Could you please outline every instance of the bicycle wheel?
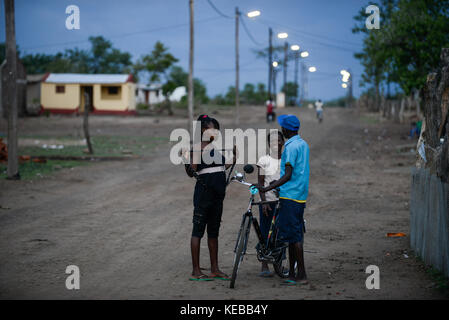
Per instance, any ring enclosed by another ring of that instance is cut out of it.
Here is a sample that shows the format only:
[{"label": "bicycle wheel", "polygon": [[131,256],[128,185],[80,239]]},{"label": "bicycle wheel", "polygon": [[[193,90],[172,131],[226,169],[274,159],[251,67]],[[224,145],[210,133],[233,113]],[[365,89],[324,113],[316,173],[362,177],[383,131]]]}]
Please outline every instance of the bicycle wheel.
[{"label": "bicycle wheel", "polygon": [[230,288],[234,288],[239,266],[243,259],[245,247],[248,239],[250,225],[250,221],[249,217],[246,217],[243,225],[236,249],[234,261],[234,265],[231,279],[230,284]]},{"label": "bicycle wheel", "polygon": [[[279,277],[284,278],[288,278],[289,274],[289,270],[287,257],[286,250],[288,246],[286,246],[283,242],[282,244],[284,247],[280,249],[278,253],[275,262],[273,262],[273,266],[274,270]],[[279,243],[277,239],[278,231],[276,228],[273,232],[273,234],[274,244],[278,245]],[[296,268],[296,263],[295,266]]]},{"label": "bicycle wheel", "polygon": [[282,278],[288,278],[289,274],[289,268],[286,266],[288,262],[287,263],[286,254],[286,248],[283,248],[280,253],[279,258],[273,263],[273,267],[277,275]]}]

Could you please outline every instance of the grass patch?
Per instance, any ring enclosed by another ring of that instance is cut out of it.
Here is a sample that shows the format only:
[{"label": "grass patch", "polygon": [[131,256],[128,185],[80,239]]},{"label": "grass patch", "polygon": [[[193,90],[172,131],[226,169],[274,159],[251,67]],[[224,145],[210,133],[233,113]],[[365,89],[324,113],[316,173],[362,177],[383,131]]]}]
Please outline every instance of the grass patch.
[{"label": "grass patch", "polygon": [[[160,144],[168,142],[168,139],[164,137],[134,137],[112,136],[96,136],[91,138],[95,156],[122,156],[126,154],[131,154],[141,156],[150,155],[153,148]],[[19,146],[19,154],[23,155],[38,156],[85,156],[84,150],[88,147],[84,145],[66,146],[62,149],[45,149],[39,146],[25,146],[21,147]],[[70,140],[70,138],[58,138],[62,145],[66,141]]]},{"label": "grass patch", "polygon": [[[27,180],[39,178],[49,175],[58,170],[66,168],[72,168],[77,166],[86,165],[88,162],[78,161],[67,161],[53,160],[49,160],[45,163],[37,163],[30,161],[19,163],[19,172],[22,180]],[[2,163],[0,165],[0,179],[6,179],[7,175],[7,165]]]},{"label": "grass patch", "polygon": [[[94,151],[94,156],[124,156],[129,155],[146,156],[150,155],[155,147],[168,142],[168,138],[162,137],[135,137],[113,136],[95,136],[91,138]],[[84,151],[88,147],[85,145],[64,145],[68,141],[80,140],[80,138],[68,137],[33,136],[35,137],[25,137],[43,141],[47,139],[57,140],[59,145],[63,144],[64,149],[45,149],[40,146],[19,146],[19,155],[40,156],[87,156]],[[24,162],[19,164],[19,172],[22,179],[26,180],[38,178],[48,175],[57,170],[83,165],[88,165],[89,161],[48,160],[46,163],[38,163],[30,161]],[[7,163],[0,163],[0,179],[5,179],[7,176],[6,172]]]},{"label": "grass patch", "polygon": [[379,118],[377,114],[365,114],[360,117],[360,118],[363,123],[370,124],[376,124],[380,123],[380,122]]},{"label": "grass patch", "polygon": [[448,278],[440,271],[431,266],[426,265],[421,257],[417,255],[415,255],[415,257],[416,261],[420,263],[424,269],[427,275],[430,277],[431,281],[435,283],[435,288],[448,298],[449,296],[449,278]]},{"label": "grass patch", "polygon": [[427,273],[435,284],[436,288],[449,298],[449,280],[443,273],[436,269],[430,266],[429,267],[425,267]]}]

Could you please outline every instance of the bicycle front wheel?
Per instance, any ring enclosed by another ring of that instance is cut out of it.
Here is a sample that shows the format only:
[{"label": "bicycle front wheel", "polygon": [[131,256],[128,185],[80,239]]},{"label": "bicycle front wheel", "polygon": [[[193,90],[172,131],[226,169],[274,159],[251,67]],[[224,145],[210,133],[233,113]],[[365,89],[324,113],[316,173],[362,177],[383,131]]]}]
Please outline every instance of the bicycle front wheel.
[{"label": "bicycle front wheel", "polygon": [[250,224],[250,220],[247,216],[244,221],[240,236],[237,241],[238,241],[236,248],[234,261],[234,265],[231,279],[230,284],[230,288],[234,288],[239,266],[243,259],[245,247],[248,239]]}]

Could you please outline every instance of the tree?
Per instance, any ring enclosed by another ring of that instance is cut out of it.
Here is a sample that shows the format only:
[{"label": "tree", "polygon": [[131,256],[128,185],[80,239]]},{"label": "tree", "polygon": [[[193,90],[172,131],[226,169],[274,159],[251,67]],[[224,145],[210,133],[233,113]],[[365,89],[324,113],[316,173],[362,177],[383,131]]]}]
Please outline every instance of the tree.
[{"label": "tree", "polygon": [[76,48],[72,49],[67,49],[63,52],[59,52],[53,55],[43,54],[38,53],[25,55],[21,59],[25,66],[28,74],[36,74],[49,72],[66,73],[103,73],[107,74],[116,73],[130,73],[132,69],[131,54],[112,47],[112,43],[101,36],[96,37],[88,37],[92,47],[88,50],[84,50]]},{"label": "tree", "polygon": [[[171,81],[177,86],[175,87],[183,86],[187,88],[188,82],[188,73],[183,70],[181,66],[173,66],[170,71],[168,77],[169,81]],[[193,82],[194,88],[194,100],[198,103],[205,103],[209,102],[209,98],[207,95],[207,89],[204,83],[200,79],[194,78]]]},{"label": "tree", "polygon": [[365,26],[366,15],[363,8],[355,18],[358,23],[353,29],[354,33],[365,33],[363,51],[355,55],[361,62],[365,69],[362,78],[362,84],[372,84],[376,89],[376,101],[379,97],[380,85],[386,81],[387,83],[394,82],[399,84],[404,93],[408,95],[414,90],[420,89],[425,83],[427,74],[438,66],[441,48],[449,46],[449,0],[381,0],[379,7],[382,14],[382,24],[379,30],[368,30]]},{"label": "tree", "polygon": [[161,76],[163,76],[166,81],[168,81],[168,76],[167,71],[179,60],[167,51],[169,50],[159,41],[157,41],[150,55],[145,55],[138,61],[137,65],[138,65],[137,69],[148,72],[150,76],[150,82],[162,82]]},{"label": "tree", "polygon": [[298,93],[298,88],[299,88],[298,84],[297,84],[293,82],[287,82],[282,88],[281,90],[286,93],[290,100],[289,103],[293,102],[293,105],[297,97]]}]

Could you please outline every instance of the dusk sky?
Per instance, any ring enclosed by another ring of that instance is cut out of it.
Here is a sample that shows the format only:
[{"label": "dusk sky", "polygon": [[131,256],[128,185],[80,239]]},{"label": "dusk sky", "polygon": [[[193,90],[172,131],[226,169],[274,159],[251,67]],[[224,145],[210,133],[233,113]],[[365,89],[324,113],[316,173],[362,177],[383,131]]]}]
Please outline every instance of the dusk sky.
[{"label": "dusk sky", "polygon": [[[267,61],[257,58],[252,50],[268,46],[268,26],[272,27],[275,35],[280,32],[288,32],[288,44],[296,44],[311,54],[305,60],[307,66],[316,66],[317,72],[308,74],[309,82],[309,98],[319,98],[327,100],[345,95],[345,90],[341,86],[340,70],[350,68],[354,76],[354,95],[358,96],[364,88],[358,87],[362,68],[353,55],[362,48],[362,36],[352,34],[351,29],[355,23],[353,18],[361,8],[369,3],[365,0],[277,0],[211,0],[220,11],[233,18],[222,17],[210,6],[207,0],[195,0],[195,55],[194,76],[205,82],[209,96],[227,92],[227,87],[235,83],[235,48],[234,43],[235,27],[234,14],[236,5],[244,13],[254,10],[260,10],[262,15],[254,19],[243,18],[248,29],[259,45],[250,40],[241,24],[240,29],[240,41],[241,89],[245,83],[267,83],[268,72]],[[88,36],[101,35],[112,41],[114,47],[131,53],[134,61],[142,55],[150,53],[156,41],[160,40],[167,46],[172,54],[179,59],[178,64],[188,71],[189,35],[189,15],[188,0],[129,0],[125,1],[107,0],[16,0],[16,30],[17,42],[22,53],[54,53],[72,47],[89,48]],[[73,4],[80,6],[80,30],[66,30],[66,7]],[[1,0],[0,18],[1,22],[0,43],[5,41],[4,4]],[[288,72],[288,81],[294,81],[294,63],[290,62]],[[274,45],[281,45],[285,41],[274,37]],[[277,77],[278,89],[282,83],[282,74]]]}]

